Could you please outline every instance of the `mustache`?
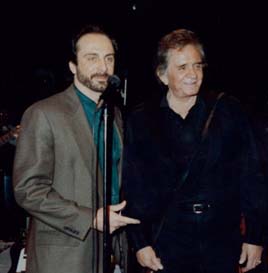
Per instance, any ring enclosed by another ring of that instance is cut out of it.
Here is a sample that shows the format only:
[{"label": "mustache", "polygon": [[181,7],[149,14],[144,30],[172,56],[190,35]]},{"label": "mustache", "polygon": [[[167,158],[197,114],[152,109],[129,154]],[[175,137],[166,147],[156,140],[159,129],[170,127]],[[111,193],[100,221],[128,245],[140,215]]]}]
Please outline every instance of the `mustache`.
[{"label": "mustache", "polygon": [[93,74],[91,75],[91,79],[93,79],[95,77],[106,77],[106,79],[108,79],[110,75],[107,73],[102,73],[104,74],[98,73]]}]

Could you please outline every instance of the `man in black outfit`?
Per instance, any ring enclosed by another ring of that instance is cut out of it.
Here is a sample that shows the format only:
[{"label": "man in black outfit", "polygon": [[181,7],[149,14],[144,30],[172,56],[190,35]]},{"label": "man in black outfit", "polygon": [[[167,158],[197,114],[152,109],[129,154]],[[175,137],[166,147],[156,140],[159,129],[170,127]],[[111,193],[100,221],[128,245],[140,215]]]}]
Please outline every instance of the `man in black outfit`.
[{"label": "man in black outfit", "polygon": [[[194,33],[184,29],[179,29],[168,34],[161,39],[158,47],[156,73],[159,79],[168,89],[166,96],[156,105],[152,105],[129,116],[126,137],[123,176],[124,188],[128,202],[126,212],[128,216],[140,219],[141,225],[128,227],[129,237],[140,265],[151,270],[169,273],[237,273],[240,264],[243,273],[257,267],[261,262],[263,235],[263,226],[266,202],[265,183],[260,168],[257,150],[252,132],[247,120],[237,101],[225,95],[218,100],[212,99],[208,100],[199,92],[203,79],[203,69],[205,62],[205,56],[202,45]],[[240,222],[242,214],[245,220],[246,228],[245,234],[241,237]],[[209,123],[208,129],[203,138],[201,136],[206,123]],[[215,110],[210,120],[209,116],[214,106]]]}]

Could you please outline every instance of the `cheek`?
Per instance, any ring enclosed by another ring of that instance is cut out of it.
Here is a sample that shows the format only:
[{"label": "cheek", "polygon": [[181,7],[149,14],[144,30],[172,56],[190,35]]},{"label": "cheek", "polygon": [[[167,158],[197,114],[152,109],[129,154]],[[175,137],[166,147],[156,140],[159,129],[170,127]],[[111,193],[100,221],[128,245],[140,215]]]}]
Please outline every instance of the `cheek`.
[{"label": "cheek", "polygon": [[96,69],[94,65],[93,66],[91,65],[92,66],[87,65],[83,65],[82,67],[81,65],[81,72],[86,75],[89,76],[95,73],[96,73]]},{"label": "cheek", "polygon": [[95,63],[90,63],[86,61],[81,61],[80,64],[80,69],[85,72],[88,72],[96,70],[97,64]]},{"label": "cheek", "polygon": [[109,64],[108,66],[107,64],[107,69],[109,74],[113,74],[114,72],[114,64]]},{"label": "cheek", "polygon": [[200,82],[200,85],[202,83],[203,79],[203,72],[200,72],[199,76],[198,77],[198,78]]},{"label": "cheek", "polygon": [[177,86],[181,85],[183,78],[183,76],[182,75],[174,74],[172,76],[171,74],[170,81],[172,84]]},{"label": "cheek", "polygon": [[203,78],[203,76],[204,72],[202,68],[196,70],[197,75],[199,78]]}]

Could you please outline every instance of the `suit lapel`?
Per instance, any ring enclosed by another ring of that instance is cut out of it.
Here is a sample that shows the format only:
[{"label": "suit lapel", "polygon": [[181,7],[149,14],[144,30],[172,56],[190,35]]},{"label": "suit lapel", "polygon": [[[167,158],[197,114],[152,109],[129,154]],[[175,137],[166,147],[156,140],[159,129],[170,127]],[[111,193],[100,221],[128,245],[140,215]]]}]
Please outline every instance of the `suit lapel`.
[{"label": "suit lapel", "polygon": [[120,161],[118,167],[118,174],[119,181],[118,179],[119,184],[119,188],[121,187],[121,183],[122,179],[121,180],[122,171],[122,167],[123,149],[123,128],[121,114],[119,110],[120,109],[115,108],[115,113],[114,118],[115,116],[114,124],[115,124],[114,128],[117,132],[119,137],[120,145],[122,147],[120,157]]},{"label": "suit lapel", "polygon": [[[94,142],[93,133],[89,125],[85,115],[84,110],[77,95],[76,94],[73,86],[71,86],[65,91],[66,97],[66,114],[70,116],[70,130],[72,130],[75,137],[75,140],[81,154],[81,156],[89,172],[89,175],[94,176],[92,181],[98,181],[96,185],[99,196],[100,204],[102,199],[103,185],[101,172],[97,157],[96,146]],[[122,140],[123,130],[122,121],[120,112],[116,107],[114,118],[115,130],[117,130],[120,142],[121,147],[123,147],[123,138]],[[121,153],[120,162],[118,170],[119,174],[119,185],[121,185],[122,152],[122,148]]]},{"label": "suit lapel", "polygon": [[73,86],[71,86],[65,91],[66,97],[66,114],[70,116],[70,129],[74,136],[76,145],[77,145],[81,155],[82,160],[81,164],[85,164],[87,170],[90,177],[92,177],[92,181],[96,181],[96,185],[92,185],[92,190],[98,192],[99,199],[100,205],[102,198],[103,187],[102,186],[102,176],[100,171],[100,167],[97,158],[96,145],[95,145],[92,131],[89,125],[81,103],[77,95],[76,94]]},{"label": "suit lapel", "polygon": [[92,131],[88,123],[82,106],[77,96],[73,87],[71,86],[66,92],[66,97],[67,105],[66,109],[69,116],[70,114],[70,130],[72,130],[75,137],[75,140],[79,148],[81,155],[85,162],[88,167],[92,164],[92,151],[95,156],[96,154],[96,148],[94,142]]}]

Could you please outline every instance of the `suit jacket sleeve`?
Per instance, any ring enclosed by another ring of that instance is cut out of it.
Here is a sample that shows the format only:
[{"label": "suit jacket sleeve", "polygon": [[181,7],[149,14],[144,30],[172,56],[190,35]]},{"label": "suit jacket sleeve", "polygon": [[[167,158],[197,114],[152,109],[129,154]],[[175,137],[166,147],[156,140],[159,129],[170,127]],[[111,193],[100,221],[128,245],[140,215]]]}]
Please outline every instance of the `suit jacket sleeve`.
[{"label": "suit jacket sleeve", "polygon": [[151,194],[148,194],[148,189],[146,186],[147,181],[144,175],[144,168],[146,168],[141,160],[142,159],[141,150],[146,149],[141,143],[143,140],[145,127],[144,122],[144,118],[134,114],[134,117],[132,116],[128,119],[125,134],[125,138],[123,168],[123,175],[122,179],[123,183],[123,189],[127,202],[127,206],[124,212],[127,216],[139,219],[142,222],[138,225],[131,225],[127,226],[127,232],[132,248],[136,251],[145,247],[151,245],[151,241],[152,213],[150,204],[152,203]]},{"label": "suit jacket sleeve", "polygon": [[260,155],[258,151],[257,146],[256,139],[254,135],[251,127],[249,121],[245,115],[240,120],[239,124],[242,125],[242,142],[244,145],[244,155],[242,159],[243,162],[242,167],[240,180],[241,202],[242,213],[244,217],[245,221],[245,227],[244,242],[257,245],[262,245],[264,237],[264,224],[266,216],[265,217],[267,206],[267,191],[265,183],[264,175],[261,168]]},{"label": "suit jacket sleeve", "polygon": [[[13,173],[13,180],[14,192],[16,200],[26,211],[40,221],[53,228],[79,239],[83,240],[89,231],[92,220],[92,210],[87,207],[83,207],[73,200],[65,198],[55,190],[53,178],[55,163],[55,154],[54,147],[55,139],[48,119],[44,111],[37,107],[31,106],[25,113],[22,118],[21,125],[21,132],[17,144]],[[66,166],[62,166],[62,171],[66,172]],[[60,181],[64,187],[65,181]]]}]

